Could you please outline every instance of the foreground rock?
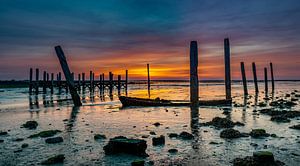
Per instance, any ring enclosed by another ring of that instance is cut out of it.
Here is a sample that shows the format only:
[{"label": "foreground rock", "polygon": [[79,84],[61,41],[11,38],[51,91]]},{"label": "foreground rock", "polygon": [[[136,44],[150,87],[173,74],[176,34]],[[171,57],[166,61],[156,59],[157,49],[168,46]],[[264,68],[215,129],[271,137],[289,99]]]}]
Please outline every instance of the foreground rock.
[{"label": "foreground rock", "polygon": [[299,125],[295,125],[288,128],[300,130],[300,124],[297,124]]},{"label": "foreground rock", "polygon": [[297,104],[291,101],[282,99],[280,99],[275,101],[274,101],[269,104],[271,106],[281,108],[289,108],[294,106],[297,105]]},{"label": "foreground rock", "polygon": [[109,140],[109,143],[103,148],[105,152],[106,155],[116,154],[121,153],[125,153],[144,157],[148,156],[145,151],[147,148],[147,144],[145,140],[137,139],[130,139],[122,136],[118,136]]},{"label": "foreground rock", "polygon": [[152,138],[152,145],[155,146],[160,145],[164,145],[165,143],[165,136],[161,135],[162,136]]},{"label": "foreground rock", "polygon": [[0,131],[0,136],[6,135],[9,134],[5,131]]},{"label": "foreground rock", "polygon": [[186,140],[190,140],[194,138],[194,136],[190,133],[184,131],[180,133],[179,136],[180,138]]},{"label": "foreground rock", "polygon": [[230,139],[243,137],[244,135],[239,132],[238,130],[232,129],[225,129],[220,133],[220,137],[222,138],[226,138]]},{"label": "foreground rock", "polygon": [[44,138],[51,137],[57,134],[58,133],[63,132],[59,130],[45,130],[47,131],[43,131],[36,134],[31,135],[27,138],[33,138],[40,137]]},{"label": "foreground rock", "polygon": [[211,125],[217,128],[231,128],[235,126],[235,125],[242,126],[245,124],[238,122],[234,122],[226,118],[215,117],[214,119],[213,117],[213,120],[209,122],[203,123],[201,125],[207,126]]},{"label": "foreground rock", "polygon": [[27,121],[26,123],[21,126],[28,129],[36,129],[38,125],[39,124],[35,121]]},{"label": "foreground rock", "polygon": [[63,163],[63,162],[65,158],[63,154],[59,154],[59,155],[52,157],[46,160],[41,163],[43,165],[50,165],[54,164]]},{"label": "foreground rock", "polygon": [[104,139],[106,139],[106,136],[101,134],[95,134],[94,137],[95,140]]},{"label": "foreground rock", "polygon": [[267,133],[266,132],[264,129],[252,129],[251,133],[250,131],[250,136],[254,138],[258,138],[267,137],[271,135]]},{"label": "foreground rock", "polygon": [[290,122],[290,118],[289,120],[287,117],[280,115],[275,115],[277,116],[272,116],[271,119],[271,121],[274,121],[280,123],[286,123]]},{"label": "foreground rock", "polygon": [[44,141],[49,144],[53,144],[63,142],[63,138],[61,137],[55,137],[51,138],[48,138]]},{"label": "foreground rock", "polygon": [[131,165],[132,166],[144,166],[145,165],[145,161],[143,160],[136,160],[132,162]]},{"label": "foreground rock", "polygon": [[285,165],[284,163],[279,161],[275,161],[274,157],[272,153],[267,151],[258,151],[253,153],[253,156],[248,156],[244,158],[237,158],[233,160],[233,165],[236,166],[280,166]]}]

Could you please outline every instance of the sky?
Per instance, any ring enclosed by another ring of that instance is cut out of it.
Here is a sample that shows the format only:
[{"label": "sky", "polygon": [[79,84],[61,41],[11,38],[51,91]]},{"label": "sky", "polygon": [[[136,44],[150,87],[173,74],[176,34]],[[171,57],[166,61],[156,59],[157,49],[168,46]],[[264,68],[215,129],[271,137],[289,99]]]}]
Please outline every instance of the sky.
[{"label": "sky", "polygon": [[190,41],[194,40],[198,41],[199,63],[199,80],[206,80],[216,79],[220,80],[224,78],[224,50],[223,46],[224,38],[230,38],[231,52],[232,79],[241,79],[240,62],[245,62],[246,74],[248,79],[252,79],[251,63],[256,61],[258,78],[263,80],[263,67],[269,67],[269,63],[273,62],[275,79],[300,79],[300,0],[253,0],[249,1],[233,0],[128,0],[90,0],[86,1],[78,0],[0,0],[0,80],[8,80],[13,79],[20,80],[29,78],[29,68],[39,68],[43,71],[58,73],[61,69],[53,46],[61,45],[67,58],[71,71],[76,74],[85,72],[87,76],[90,70],[95,72],[96,77],[103,72],[107,77],[110,70],[116,75],[121,74],[124,78],[125,70],[129,70],[129,79],[147,79],[146,64],[150,63],[150,73],[151,79],[189,79],[189,47]]}]

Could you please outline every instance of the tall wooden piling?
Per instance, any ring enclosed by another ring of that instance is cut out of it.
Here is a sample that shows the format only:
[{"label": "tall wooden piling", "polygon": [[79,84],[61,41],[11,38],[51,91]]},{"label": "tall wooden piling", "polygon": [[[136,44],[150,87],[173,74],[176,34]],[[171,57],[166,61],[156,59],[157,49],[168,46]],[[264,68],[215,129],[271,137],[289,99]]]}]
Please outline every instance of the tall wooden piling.
[{"label": "tall wooden piling", "polygon": [[80,90],[81,82],[81,74],[79,72],[78,77],[78,82],[79,88]]},{"label": "tall wooden piling", "polygon": [[61,80],[62,82],[61,72],[58,73],[59,78],[58,81],[59,89],[59,93],[61,93],[62,85]]},{"label": "tall wooden piling", "polygon": [[93,73],[94,72],[90,71],[90,92],[92,92],[92,88],[93,86],[92,83],[93,85],[92,79],[93,81]]},{"label": "tall wooden piling", "polygon": [[54,90],[54,73],[51,73],[51,81],[50,86],[51,94],[53,94]]},{"label": "tall wooden piling", "polygon": [[199,105],[199,89],[198,72],[198,50],[197,41],[191,41],[190,46],[190,97],[191,107],[198,107]]},{"label": "tall wooden piling", "polygon": [[112,95],[113,89],[113,73],[111,72],[109,72],[109,94]]},{"label": "tall wooden piling", "polygon": [[118,87],[118,93],[120,96],[121,88],[121,75],[118,75],[118,81],[117,79],[118,83],[117,81]]},{"label": "tall wooden piling", "polygon": [[273,69],[273,65],[271,61],[270,66],[271,74],[272,88],[272,92],[273,94],[275,87],[274,78]]},{"label": "tall wooden piling", "polygon": [[37,95],[39,92],[39,70],[40,69],[36,68],[36,80],[35,91]]},{"label": "tall wooden piling", "polygon": [[43,93],[46,93],[46,71],[44,71],[43,74]]},{"label": "tall wooden piling", "polygon": [[244,91],[244,95],[248,95],[247,84],[246,75],[245,71],[244,62],[242,62],[240,63],[241,67],[241,71],[243,84]]},{"label": "tall wooden piling", "polygon": [[29,81],[29,93],[32,94],[32,89],[33,85],[32,84],[33,74],[33,70],[34,69],[30,68],[30,72]]},{"label": "tall wooden piling", "polygon": [[75,88],[74,81],[71,76],[71,73],[65,56],[61,47],[60,46],[56,46],[55,49],[56,53],[61,65],[63,71],[68,85],[69,87],[73,102],[75,106],[81,106],[82,104],[79,96]]},{"label": "tall wooden piling", "polygon": [[231,79],[230,58],[230,45],[229,40],[230,39],[226,38],[224,40],[224,52],[225,58],[224,56],[225,62],[225,85],[226,95],[226,99],[229,100],[231,99]]},{"label": "tall wooden piling", "polygon": [[267,97],[268,91],[268,81],[267,68],[264,68],[264,74],[265,88],[265,93]]},{"label": "tall wooden piling", "polygon": [[128,70],[126,70],[125,74],[126,72],[126,75],[125,78],[126,76],[125,81],[125,92],[127,97],[128,87]]},{"label": "tall wooden piling", "polygon": [[253,77],[254,85],[255,85],[255,89],[256,95],[259,91],[258,88],[258,84],[256,71],[256,67],[255,62],[252,62]]},{"label": "tall wooden piling", "polygon": [[150,99],[150,73],[149,64],[147,64],[147,79],[148,91],[148,95]]}]

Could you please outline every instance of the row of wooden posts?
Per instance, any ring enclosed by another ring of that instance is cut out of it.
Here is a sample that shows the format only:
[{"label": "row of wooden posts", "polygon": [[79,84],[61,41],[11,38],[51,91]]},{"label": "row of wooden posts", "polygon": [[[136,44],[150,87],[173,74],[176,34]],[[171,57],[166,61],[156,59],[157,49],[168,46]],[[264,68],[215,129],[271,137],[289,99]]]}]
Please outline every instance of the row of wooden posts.
[{"label": "row of wooden posts", "polygon": [[[190,97],[191,107],[195,107],[199,106],[199,91],[198,70],[198,50],[197,41],[191,41],[190,46]],[[230,56],[230,43],[228,38],[224,38],[224,52],[225,74],[225,86],[226,100],[230,100],[232,99],[231,94],[231,77]],[[245,70],[244,62],[241,62],[241,69],[242,79],[244,91],[244,95],[248,95],[247,82]],[[258,87],[258,83],[256,71],[256,66],[254,61],[252,64],[253,77],[255,88],[255,92],[258,93],[259,91]],[[265,93],[267,96],[268,92],[268,76],[267,69],[265,66],[264,71]],[[272,92],[274,92],[275,87],[273,69],[273,65],[274,64],[270,63],[271,76],[272,86]]]}]

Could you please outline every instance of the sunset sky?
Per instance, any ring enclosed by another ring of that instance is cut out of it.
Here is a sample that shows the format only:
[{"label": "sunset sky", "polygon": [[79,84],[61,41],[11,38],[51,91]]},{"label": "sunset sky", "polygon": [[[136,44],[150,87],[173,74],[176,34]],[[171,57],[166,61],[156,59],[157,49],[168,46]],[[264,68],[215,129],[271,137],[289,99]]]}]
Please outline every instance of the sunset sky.
[{"label": "sunset sky", "polygon": [[150,63],[151,79],[188,79],[189,69],[189,44],[191,40],[197,40],[199,51],[199,79],[223,79],[224,75],[223,41],[225,37],[230,37],[231,49],[232,75],[233,79],[240,79],[240,62],[244,60],[248,78],[252,80],[251,62],[256,61],[259,79],[262,79],[263,67],[268,66],[271,61],[274,65],[275,79],[300,79],[300,0],[292,0],[191,0],[91,0],[87,1],[79,0],[1,0],[0,5],[0,80],[17,79],[28,79],[29,67],[39,67],[41,71],[45,70],[56,73],[61,70],[53,46],[62,45],[72,71],[76,73],[86,72],[87,77],[90,70],[94,71],[97,77],[101,72],[106,74],[110,71],[116,74],[125,74],[125,69],[129,69],[129,79],[146,79],[146,64]]}]

